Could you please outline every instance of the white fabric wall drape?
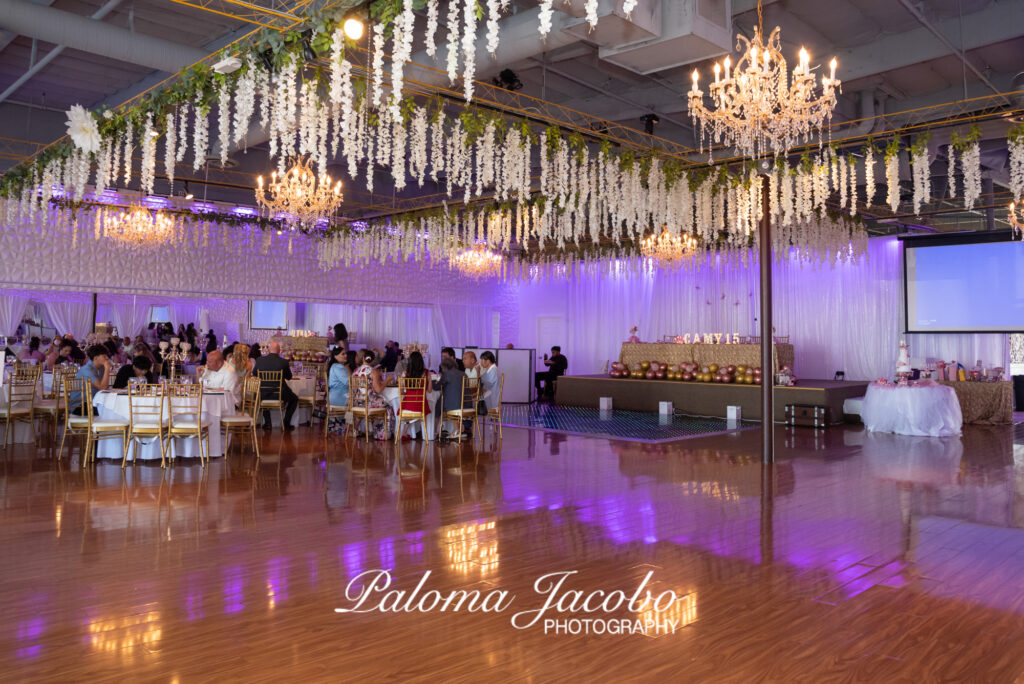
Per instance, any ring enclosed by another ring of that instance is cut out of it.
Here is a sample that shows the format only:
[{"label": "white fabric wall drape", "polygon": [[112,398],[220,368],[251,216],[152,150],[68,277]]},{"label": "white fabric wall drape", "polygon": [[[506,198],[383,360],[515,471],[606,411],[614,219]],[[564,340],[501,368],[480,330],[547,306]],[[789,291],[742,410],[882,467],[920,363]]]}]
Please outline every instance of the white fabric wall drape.
[{"label": "white fabric wall drape", "polygon": [[101,321],[109,320],[117,327],[119,334],[123,337],[133,337],[139,334],[148,325],[151,307],[148,300],[142,300],[134,296],[119,296],[108,303],[100,306],[98,315]]},{"label": "white fabric wall drape", "polygon": [[25,311],[26,306],[29,301],[29,297],[16,294],[10,294],[8,295],[0,295],[0,335],[14,335]]},{"label": "white fabric wall drape", "polygon": [[45,305],[47,316],[52,326],[57,330],[58,334],[64,335],[70,332],[79,340],[83,340],[92,330],[93,324],[91,303],[87,302],[65,301],[46,301]]},{"label": "white fabric wall drape", "polygon": [[[747,265],[719,264],[712,258],[693,271],[638,273],[629,271],[617,277],[582,277],[569,283],[543,283],[519,287],[520,345],[535,346],[536,316],[560,313],[566,317],[567,341],[562,348],[570,360],[570,374],[601,373],[607,360],[616,358],[631,326],[638,325],[641,340],[658,341],[665,335],[713,332],[759,335],[759,266],[755,259]],[[784,262],[773,266],[774,299],[773,320],[777,336],[788,336],[795,346],[797,377],[829,379],[841,369],[848,379],[868,380],[892,376],[903,327],[902,249],[896,238],[871,239],[866,258],[857,263],[815,268]],[[954,359],[971,368],[979,359],[987,366],[1008,365],[1008,336],[995,334],[906,335],[912,358]]]},{"label": "white fabric wall drape", "polygon": [[443,324],[443,329],[438,326],[439,341],[445,346],[471,346],[488,347],[497,344],[493,339],[492,320],[492,310],[485,306],[476,306],[452,304],[437,304],[435,307]]},{"label": "white fabric wall drape", "polygon": [[312,303],[307,310],[307,328],[317,331],[326,331],[339,322],[344,323],[347,329],[357,334],[357,342],[381,348],[387,340],[395,340],[402,344],[415,341],[430,344],[429,351],[438,355],[443,333],[438,328],[433,308],[428,306],[385,306],[362,304],[330,304]]}]

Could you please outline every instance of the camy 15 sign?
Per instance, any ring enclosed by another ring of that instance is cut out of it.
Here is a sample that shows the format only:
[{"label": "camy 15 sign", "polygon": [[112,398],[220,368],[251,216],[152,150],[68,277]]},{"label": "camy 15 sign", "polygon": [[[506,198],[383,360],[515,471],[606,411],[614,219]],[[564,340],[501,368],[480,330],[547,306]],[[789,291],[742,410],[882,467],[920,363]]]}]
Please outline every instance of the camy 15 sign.
[{"label": "camy 15 sign", "polygon": [[675,337],[675,343],[682,344],[740,344],[740,335],[737,333],[695,333],[691,334],[687,334]]}]

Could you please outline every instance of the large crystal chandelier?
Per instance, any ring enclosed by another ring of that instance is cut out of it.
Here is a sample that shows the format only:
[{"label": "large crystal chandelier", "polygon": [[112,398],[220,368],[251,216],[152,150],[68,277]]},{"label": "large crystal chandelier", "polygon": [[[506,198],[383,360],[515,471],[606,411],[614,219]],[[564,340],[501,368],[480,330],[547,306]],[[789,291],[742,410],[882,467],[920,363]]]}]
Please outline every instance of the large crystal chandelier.
[{"label": "large crystal chandelier", "polygon": [[763,28],[760,24],[760,0],[758,6],[759,24],[751,41],[741,34],[737,35],[737,50],[743,51],[733,70],[730,57],[714,65],[715,82],[708,86],[713,108],[704,107],[704,93],[699,87],[699,72],[694,70],[692,87],[689,93],[689,111],[703,148],[706,136],[708,144],[723,144],[735,147],[744,156],[755,158],[768,154],[781,155],[800,142],[808,142],[816,129],[819,134],[830,119],[841,83],[835,76],[837,62],[834,57],[830,63],[830,75],[821,77],[821,90],[819,95],[816,76],[811,71],[807,50],[800,48],[799,63],[793,70],[791,82],[786,61],[780,50],[779,26],[773,30],[767,41],[763,43]]},{"label": "large crystal chandelier", "polygon": [[479,279],[496,276],[500,274],[502,263],[502,257],[482,244],[477,244],[470,248],[464,249],[451,256],[451,264],[468,276]]},{"label": "large crystal chandelier", "polygon": [[262,175],[258,179],[258,186],[255,193],[257,204],[271,217],[282,215],[288,221],[306,228],[313,228],[319,220],[330,218],[335,212],[343,199],[340,180],[332,186],[332,180],[329,175],[322,180],[317,178],[311,169],[307,159],[301,157],[296,159],[289,170],[279,178],[276,171],[272,173],[270,182],[265,189]]},{"label": "large crystal chandelier", "polygon": [[657,260],[662,267],[678,266],[687,258],[695,253],[697,246],[697,240],[690,234],[677,235],[669,231],[667,227],[663,227],[662,231],[653,233],[642,240],[640,248],[643,255],[651,259]]},{"label": "large crystal chandelier", "polygon": [[109,215],[104,224],[104,230],[106,234],[116,239],[138,246],[153,246],[169,240],[173,234],[175,223],[173,218],[160,211],[151,211],[142,205],[133,205],[128,209],[113,216]]}]

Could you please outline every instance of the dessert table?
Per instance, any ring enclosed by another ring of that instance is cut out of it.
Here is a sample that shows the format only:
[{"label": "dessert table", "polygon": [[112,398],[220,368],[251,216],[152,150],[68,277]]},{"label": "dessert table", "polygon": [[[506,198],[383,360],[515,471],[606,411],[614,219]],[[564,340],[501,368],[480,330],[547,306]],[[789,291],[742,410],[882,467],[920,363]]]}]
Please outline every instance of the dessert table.
[{"label": "dessert table", "polygon": [[[235,414],[233,397],[229,393],[213,391],[203,393],[203,403],[202,420],[209,422],[209,457],[220,457],[224,454],[220,417]],[[127,394],[113,391],[97,392],[93,400],[93,405],[99,418],[108,419],[118,418],[129,421],[129,398]],[[137,456],[140,460],[160,460],[160,448],[156,438],[143,438],[134,441],[128,455],[131,461]],[[170,440],[170,449],[166,457],[199,458],[198,440],[191,438],[175,438]],[[97,458],[120,459],[123,455],[124,443],[119,439],[106,439],[98,442]],[[157,398],[143,398],[137,401],[153,405]],[[164,413],[169,415],[165,398]],[[184,402],[190,400],[175,400]]]},{"label": "dessert table", "polygon": [[[761,362],[761,344],[716,344],[694,343],[636,343],[626,342],[622,344],[619,361],[629,367],[645,361],[655,361],[672,365],[690,362],[695,362],[704,367],[713,363],[722,367],[730,365],[745,365],[751,367],[759,367]],[[788,343],[774,343],[774,355],[776,370],[783,365],[793,367],[795,358],[794,347]]]},{"label": "dessert table", "polygon": [[[427,417],[425,421],[426,425],[426,430],[425,439],[429,441],[433,440],[436,433],[436,420],[437,402],[441,395],[440,391],[428,390],[426,395],[427,399],[427,403],[431,412]],[[386,387],[381,395],[391,406],[397,416],[400,409],[400,393],[398,387]]]},{"label": "dessert table", "polygon": [[864,399],[861,417],[868,431],[920,436],[941,437],[961,435],[963,420],[960,405],[952,388],[933,383],[903,386],[883,385],[871,382]]}]

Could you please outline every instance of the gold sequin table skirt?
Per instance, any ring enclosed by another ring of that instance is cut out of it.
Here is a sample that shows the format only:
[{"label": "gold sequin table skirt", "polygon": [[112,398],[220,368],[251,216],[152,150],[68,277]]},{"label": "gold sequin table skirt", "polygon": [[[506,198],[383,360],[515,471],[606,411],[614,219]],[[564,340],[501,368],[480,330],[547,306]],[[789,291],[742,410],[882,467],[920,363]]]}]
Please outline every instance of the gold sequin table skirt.
[{"label": "gold sequin table skirt", "polygon": [[[688,362],[695,362],[704,367],[713,363],[720,366],[739,365],[754,367],[760,366],[761,345],[757,344],[717,344],[637,343],[627,342],[622,345],[619,361],[631,367],[635,364],[647,361],[653,361],[675,365]],[[775,343],[775,372],[782,365],[793,367],[795,357],[793,345],[788,343]]]},{"label": "gold sequin table skirt", "polygon": [[964,424],[972,424],[995,425],[1012,423],[1013,403],[1012,382],[980,382],[940,381],[940,384],[952,387],[955,391],[962,410]]}]

